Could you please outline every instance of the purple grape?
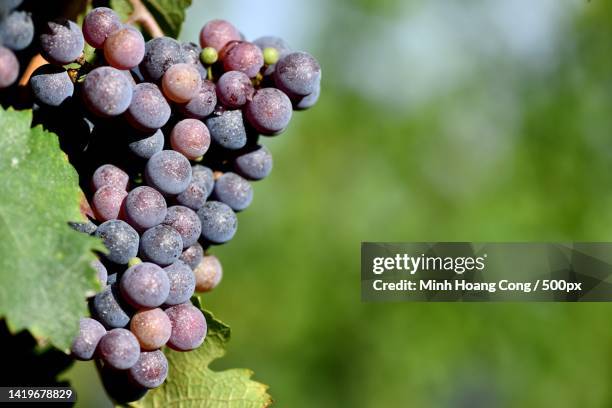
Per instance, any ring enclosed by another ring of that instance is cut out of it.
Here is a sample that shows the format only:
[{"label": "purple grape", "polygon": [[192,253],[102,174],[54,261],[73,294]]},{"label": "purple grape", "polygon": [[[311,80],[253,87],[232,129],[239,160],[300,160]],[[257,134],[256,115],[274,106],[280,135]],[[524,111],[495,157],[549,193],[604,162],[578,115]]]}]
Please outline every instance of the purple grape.
[{"label": "purple grape", "polygon": [[13,84],[16,81],[19,74],[19,63],[14,53],[9,49],[0,45],[0,89],[6,88]]},{"label": "purple grape", "polygon": [[98,7],[90,11],[86,16],[83,23],[83,30],[84,37],[88,44],[97,49],[103,48],[107,37],[112,33],[122,28],[122,25],[120,20],[116,13],[111,9],[106,7]]},{"label": "purple grape", "polygon": [[190,42],[181,42],[181,48],[183,57],[182,62],[191,64],[196,65],[200,64],[200,57],[201,48],[197,44]]},{"label": "purple grape", "polygon": [[204,316],[201,311],[190,303],[186,303],[174,306],[164,310],[172,322],[172,333],[168,342],[168,346],[178,351],[187,351],[192,350],[200,346],[203,342],[206,336],[207,328],[207,324]]},{"label": "purple grape", "polygon": [[91,266],[96,270],[97,274],[98,281],[99,281],[101,286],[103,287],[107,286],[108,274],[106,267],[97,259],[93,261],[92,260]]},{"label": "purple grape", "polygon": [[255,180],[261,180],[269,175],[273,166],[273,160],[270,151],[264,146],[257,145],[255,148],[247,150],[236,157],[234,162],[234,166],[237,172],[248,179]]},{"label": "purple grape", "polygon": [[73,341],[71,348],[71,353],[76,359],[86,361],[92,359],[94,354],[101,339],[101,338],[105,336],[107,332],[103,325],[94,319],[88,318],[81,318],[79,324],[79,333]]},{"label": "purple grape", "polygon": [[320,96],[321,87],[319,83],[316,89],[312,94],[302,97],[294,98],[293,102],[293,106],[295,110],[301,111],[306,110],[312,107],[317,103]]},{"label": "purple grape", "polygon": [[125,202],[125,214],[127,222],[136,229],[141,231],[158,225],[163,221],[167,213],[167,206],[164,197],[156,190],[150,187],[144,186],[136,188],[129,193]]},{"label": "purple grape", "polygon": [[126,117],[130,124],[137,129],[144,131],[153,131],[158,129],[165,125],[170,117],[171,113],[170,106],[157,86],[151,83],[143,83],[135,85],[131,102],[126,112]]},{"label": "purple grape", "polygon": [[276,84],[280,89],[290,94],[298,96],[304,96],[309,95],[315,92],[321,78],[321,68],[316,59],[309,54],[304,52],[297,52],[286,55],[276,63],[275,76],[274,74]]},{"label": "purple grape", "polygon": [[191,269],[195,269],[200,263],[203,258],[204,254],[203,248],[199,243],[195,243],[195,244],[184,250],[179,259],[188,265]]},{"label": "purple grape", "polygon": [[188,247],[196,243],[201,233],[201,223],[196,213],[192,210],[183,206],[173,206],[168,209],[167,214],[163,222],[163,224],[173,228],[180,234],[183,244],[183,249]]},{"label": "purple grape", "polygon": [[170,100],[177,103],[186,103],[196,96],[199,92],[202,84],[202,80],[199,72],[193,65],[185,63],[180,63],[171,66],[164,74],[162,80],[162,89],[165,96]]},{"label": "purple grape", "polygon": [[171,334],[171,323],[167,315],[159,308],[142,310],[134,314],[130,323],[130,330],[135,335],[139,342],[142,350],[150,351],[158,349],[164,346],[167,342]]},{"label": "purple grape", "polygon": [[123,70],[128,70],[138,66],[144,57],[145,51],[145,42],[141,32],[132,27],[127,26],[109,34],[104,44],[104,55],[107,63],[115,68]]},{"label": "purple grape", "polygon": [[140,355],[140,349],[138,341],[134,335],[128,330],[120,328],[116,328],[109,331],[99,342],[98,351],[103,361],[111,367],[115,369],[124,370],[128,369],[136,363]]},{"label": "purple grape", "polygon": [[145,46],[145,54],[143,59],[139,66],[140,71],[145,79],[154,82],[158,82],[169,68],[174,65],[183,61],[183,52],[180,44],[174,39],[167,37],[159,37],[148,41]]},{"label": "purple grape", "polygon": [[148,389],[152,389],[158,387],[164,383],[168,373],[168,361],[161,350],[155,350],[157,351],[146,352],[142,352],[136,364],[129,369],[128,373],[131,380],[140,386]]},{"label": "purple grape", "polygon": [[86,105],[94,114],[104,117],[116,116],[125,112],[129,108],[133,93],[133,86],[123,72],[111,67],[104,66],[92,70],[86,77],[82,85],[83,98]]},{"label": "purple grape", "polygon": [[247,208],[251,204],[253,197],[253,189],[249,182],[240,176],[234,173],[229,172],[224,174],[216,180],[214,191],[214,194],[217,200],[226,204],[235,211],[241,211]]},{"label": "purple grape", "polygon": [[49,62],[59,65],[63,65],[68,64],[74,61],[82,54],[84,47],[84,38],[79,26],[73,22],[63,19],[47,22],[43,33],[40,37],[41,49],[42,56]]},{"label": "purple grape", "polygon": [[170,283],[170,289],[168,297],[165,302],[166,305],[177,305],[188,301],[194,293],[196,284],[196,279],[193,271],[187,264],[179,260],[174,263],[164,268],[168,276]]},{"label": "purple grape", "polygon": [[148,184],[164,194],[171,195],[181,194],[190,184],[192,176],[191,166],[187,158],[178,152],[170,150],[163,150],[150,158],[146,165],[145,172],[145,176]]},{"label": "purple grape", "polygon": [[201,87],[197,95],[185,104],[178,106],[183,115],[189,118],[198,119],[204,119],[213,112],[217,103],[216,88],[215,84],[213,82],[203,79]]},{"label": "purple grape", "polygon": [[128,224],[120,220],[109,220],[100,225],[95,232],[96,237],[101,238],[108,251],[105,257],[112,262],[119,264],[127,264],[130,259],[137,256],[139,244],[139,237],[137,232]]},{"label": "purple grape", "polygon": [[214,187],[214,176],[213,171],[209,168],[205,166],[196,164],[192,166],[192,178],[193,182],[198,183],[206,193],[207,197],[211,195]]},{"label": "purple grape", "polygon": [[258,132],[268,135],[273,135],[281,133],[288,125],[291,119],[293,109],[291,101],[287,95],[281,91],[275,88],[264,88],[257,91],[251,101],[246,104],[246,117],[249,122]]},{"label": "purple grape", "polygon": [[239,71],[245,73],[250,78],[254,78],[264,65],[264,61],[262,51],[255,44],[248,42],[236,42],[228,46],[223,54],[223,64],[225,71]]},{"label": "purple grape", "polygon": [[[120,285],[121,293],[126,301],[133,306],[139,308],[154,308],[163,304],[168,296],[169,290],[169,283],[167,275],[163,269],[154,263],[144,262],[131,267],[125,271],[120,280]],[[144,234],[142,239],[145,240]]]},{"label": "purple grape", "polygon": [[97,168],[92,177],[92,186],[94,191],[96,191],[102,187],[107,185],[111,185],[122,190],[127,190],[129,179],[129,175],[119,168],[111,164],[106,164]]},{"label": "purple grape", "polygon": [[241,40],[241,34],[232,24],[224,20],[216,19],[208,22],[202,29],[200,33],[200,44],[202,48],[211,47],[220,52],[229,42]]},{"label": "purple grape", "polygon": [[183,206],[184,206],[196,211],[203,206],[206,201],[208,194],[203,185],[192,180],[187,189],[176,197],[176,201]]},{"label": "purple grape", "polygon": [[[125,327],[129,324],[130,318],[124,305],[120,303],[120,295],[117,286],[113,284],[108,284],[104,290],[96,295],[91,303],[93,315],[108,329]],[[112,281],[112,274],[108,280]]]},{"label": "purple grape", "polygon": [[219,79],[217,85],[217,90],[218,100],[226,107],[231,109],[239,108],[245,105],[252,97],[255,91],[250,79],[247,75],[239,71],[230,71],[223,74]]},{"label": "purple grape", "polygon": [[29,13],[22,11],[14,11],[0,19],[0,42],[6,47],[16,51],[23,50],[31,44],[34,34],[34,25],[31,17]]},{"label": "purple grape", "polygon": [[216,256],[212,255],[203,256],[202,260],[193,270],[195,276],[196,286],[196,292],[208,292],[212,290],[220,283],[223,274],[222,265]]},{"label": "purple grape", "polygon": [[247,135],[243,119],[243,115],[241,110],[218,110],[206,120],[206,126],[208,127],[212,140],[223,148],[234,150],[239,149],[245,146],[247,142]]},{"label": "purple grape", "polygon": [[220,244],[231,240],[236,233],[238,222],[237,218],[233,210],[227,205],[223,203],[215,201],[209,201],[197,212],[202,225],[202,238],[212,243]]},{"label": "purple grape", "polygon": [[30,85],[35,98],[38,102],[45,105],[57,107],[73,95],[74,91],[74,85],[70,78],[67,71],[61,67],[54,66],[50,64],[46,64],[35,70],[30,79]]},{"label": "purple grape", "polygon": [[128,193],[124,190],[119,189],[112,185],[105,185],[96,191],[92,199],[92,206],[97,220],[102,222],[120,218],[123,203]]},{"label": "purple grape", "polygon": [[170,142],[173,149],[191,160],[197,159],[203,156],[210,146],[210,134],[208,128],[200,120],[194,119],[183,119],[176,124],[172,130],[170,136]]},{"label": "purple grape", "polygon": [[182,239],[179,233],[174,229],[165,225],[159,225],[144,232],[141,238],[140,247],[141,258],[155,263],[162,266],[166,266],[175,262],[181,254],[183,248]]},{"label": "purple grape", "polygon": [[164,136],[162,131],[159,128],[153,135],[142,138],[133,142],[129,143],[128,147],[132,153],[139,157],[143,159],[149,159],[155,154],[163,150],[164,144]]}]

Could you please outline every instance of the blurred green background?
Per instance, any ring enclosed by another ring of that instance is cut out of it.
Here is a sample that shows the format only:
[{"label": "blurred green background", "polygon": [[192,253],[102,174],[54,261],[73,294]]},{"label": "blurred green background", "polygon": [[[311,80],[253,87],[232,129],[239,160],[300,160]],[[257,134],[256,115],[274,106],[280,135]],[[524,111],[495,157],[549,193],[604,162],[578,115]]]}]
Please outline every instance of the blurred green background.
[{"label": "blurred green background", "polygon": [[[251,367],[257,380],[267,383],[278,407],[577,407],[612,407],[612,306],[605,304],[363,304],[360,300],[360,241],[517,241],[612,240],[612,4],[604,1],[568,0],[411,1],[391,0],[286,1],[254,2],[231,0],[220,2],[194,1],[181,39],[194,41],[201,26],[210,18],[228,18],[251,39],[268,33],[285,36],[296,49],[307,49],[320,59],[324,72],[322,98],[314,110],[296,114],[289,130],[281,136],[262,140],[274,153],[275,169],[269,179],[256,183],[254,205],[239,216],[239,231],[233,243],[213,250],[222,260],[225,274],[221,286],[205,298],[206,306],[232,327],[233,337],[227,356],[214,364],[214,368]],[[105,405],[91,365],[79,363],[69,375],[81,394],[80,406]]]}]

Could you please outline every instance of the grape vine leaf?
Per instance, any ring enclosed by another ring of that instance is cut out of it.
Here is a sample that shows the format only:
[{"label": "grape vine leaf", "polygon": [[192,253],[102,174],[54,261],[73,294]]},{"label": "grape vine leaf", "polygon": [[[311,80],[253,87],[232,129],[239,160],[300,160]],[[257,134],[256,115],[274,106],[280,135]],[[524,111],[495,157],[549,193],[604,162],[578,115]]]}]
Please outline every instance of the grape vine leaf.
[{"label": "grape vine leaf", "polygon": [[[208,311],[201,309],[205,315],[208,326],[208,332],[204,344],[196,350],[185,353],[178,352],[167,349],[164,351],[169,361],[169,373],[165,384],[161,387],[151,391],[141,400],[130,405],[136,408],[163,407],[170,406],[184,408],[196,407],[201,408],[256,408],[269,407],[272,403],[272,398],[267,392],[268,386],[250,379],[254,372],[247,369],[231,369],[223,371],[214,371],[209,368],[209,364],[214,360],[221,357],[225,354],[225,347],[230,338],[230,328],[225,324],[217,319]],[[199,306],[200,302],[195,298],[194,305]]]},{"label": "grape vine leaf", "polygon": [[83,217],[79,210],[80,191],[77,174],[60,148],[57,135],[44,130],[39,125],[31,129],[32,114],[31,110],[17,111],[0,109],[0,181],[0,317],[4,317],[10,330],[14,333],[23,329],[28,329],[40,343],[50,343],[63,350],[67,350],[78,329],[79,318],[87,315],[86,294],[99,289],[95,271],[89,264],[96,257],[91,250],[103,250],[103,245],[99,240],[74,231],[67,224],[67,220],[82,221]]},{"label": "grape vine leaf", "polygon": [[[145,6],[153,16],[166,36],[177,38],[180,32],[183,23],[185,19],[185,11],[191,4],[191,0],[142,0]],[[132,12],[133,8],[128,0],[111,0],[110,5],[125,22]]]}]

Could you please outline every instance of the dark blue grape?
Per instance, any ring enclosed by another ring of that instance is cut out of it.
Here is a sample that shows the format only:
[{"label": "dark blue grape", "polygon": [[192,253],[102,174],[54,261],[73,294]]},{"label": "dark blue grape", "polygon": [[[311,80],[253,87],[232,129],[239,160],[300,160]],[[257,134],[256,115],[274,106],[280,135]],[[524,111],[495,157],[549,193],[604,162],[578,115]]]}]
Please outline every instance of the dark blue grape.
[{"label": "dark blue grape", "polygon": [[34,34],[34,25],[29,13],[22,11],[15,11],[0,20],[0,43],[9,48],[16,51],[24,49],[29,46],[32,41]]},{"label": "dark blue grape", "polygon": [[242,110],[219,110],[207,119],[206,123],[213,141],[224,148],[234,150],[239,149],[245,146],[247,142],[247,133],[244,124]]},{"label": "dark blue grape", "polygon": [[84,38],[80,27],[73,22],[64,19],[53,21],[47,23],[43,32],[40,37],[41,49],[41,53],[46,60],[57,65],[63,65],[68,64],[74,61],[82,54],[84,47]]},{"label": "dark blue grape", "polygon": [[142,352],[136,364],[129,369],[128,373],[131,380],[137,384],[148,389],[152,389],[158,387],[164,383],[168,373],[168,361],[161,350],[155,350],[157,351],[146,352]]},{"label": "dark blue grape", "polygon": [[175,64],[183,62],[183,52],[180,43],[173,39],[168,37],[159,37],[148,41],[145,46],[145,54],[142,61],[139,66],[141,72],[145,79],[154,82],[158,82],[162,77],[168,68]]},{"label": "dark blue grape", "polygon": [[129,108],[133,93],[133,87],[126,75],[123,72],[111,67],[104,66],[95,69],[88,73],[82,85],[83,98],[86,105],[94,114],[104,117],[116,116],[125,112]]},{"label": "dark blue grape", "polygon": [[125,201],[125,214],[127,222],[136,229],[141,231],[155,226],[161,223],[165,219],[167,212],[167,206],[164,197],[156,190],[147,186],[142,186],[136,188],[129,193]]},{"label": "dark blue grape", "polygon": [[249,149],[235,158],[234,165],[236,171],[242,175],[242,176],[252,180],[261,180],[269,175],[273,166],[273,160],[270,151],[264,146],[257,145],[255,148]]},{"label": "dark blue grape", "polygon": [[[169,281],[166,272],[157,265],[147,262],[143,262],[131,267],[125,271],[120,280],[120,285],[121,293],[126,301],[136,308],[154,308],[163,304],[168,296],[169,290]],[[145,240],[144,234],[142,239]]]},{"label": "dark blue grape", "polygon": [[[104,290],[96,295],[91,303],[93,316],[94,315],[107,329],[124,327],[128,325],[130,318],[126,310],[127,308],[119,302],[121,298],[117,286],[108,284]],[[109,276],[109,282],[112,280]]]},{"label": "dark blue grape", "polygon": [[309,95],[316,91],[316,87],[320,83],[321,75],[321,68],[316,59],[309,54],[304,52],[296,52],[286,55],[280,59],[276,65],[274,78],[277,86],[282,90],[292,95],[303,96]]},{"label": "dark blue grape", "polygon": [[139,244],[139,238],[138,234],[130,225],[123,221],[119,220],[109,220],[100,225],[95,232],[95,236],[101,238],[109,253],[104,256],[112,262],[119,264],[127,264],[130,259],[137,256]]},{"label": "dark blue grape", "polygon": [[195,243],[195,244],[184,250],[179,259],[188,265],[191,269],[195,269],[202,260],[204,255],[203,247],[199,243]]},{"label": "dark blue grape", "polygon": [[171,113],[170,106],[157,86],[151,83],[142,83],[136,85],[134,88],[131,102],[125,114],[128,121],[136,128],[143,131],[153,131],[158,129],[165,125],[170,117]]},{"label": "dark blue grape", "polygon": [[201,233],[201,223],[196,213],[192,210],[184,206],[173,206],[168,208],[167,214],[163,222],[163,224],[173,228],[180,234],[183,244],[183,249],[188,247],[196,243]]},{"label": "dark blue grape", "polygon": [[164,268],[168,276],[170,283],[170,289],[168,297],[165,302],[166,305],[177,305],[189,301],[195,290],[196,282],[194,273],[188,265],[182,261],[179,260],[171,265]]},{"label": "dark blue grape", "polygon": [[120,328],[116,328],[108,332],[100,341],[98,347],[99,354],[103,361],[109,366],[118,370],[126,370],[133,366],[137,361],[140,355],[140,347],[138,341],[134,335],[128,330]]},{"label": "dark blue grape", "polygon": [[165,310],[172,323],[172,333],[168,342],[168,346],[178,351],[185,351],[192,350],[200,346],[203,342],[206,336],[207,330],[207,325],[206,320],[202,312],[190,303],[186,303],[173,306]]},{"label": "dark blue grape", "polygon": [[179,194],[185,190],[189,186],[192,176],[191,166],[187,158],[179,153],[171,150],[163,150],[150,158],[146,165],[145,172],[145,176],[148,184],[164,194],[171,195]]},{"label": "dark blue grape", "polygon": [[215,201],[208,201],[197,213],[200,218],[202,226],[202,238],[212,243],[220,244],[231,240],[236,233],[238,222],[236,215],[232,209],[227,205],[223,203]]},{"label": "dark blue grape", "polygon": [[101,286],[104,287],[107,285],[108,275],[107,269],[106,268],[100,261],[96,259],[96,260],[92,261],[91,266],[96,270],[98,281],[99,281]]},{"label": "dark blue grape", "polygon": [[320,83],[312,94],[299,98],[294,98],[293,105],[295,110],[300,111],[306,110],[314,106],[318,101],[320,96],[321,88]]},{"label": "dark blue grape", "polygon": [[109,275],[108,274],[107,283],[109,285],[115,285],[118,279],[118,273],[116,272]]},{"label": "dark blue grape", "polygon": [[96,224],[88,220],[87,222],[70,222],[68,223],[70,227],[76,231],[90,235],[94,234],[97,228]]},{"label": "dark blue grape", "polygon": [[74,85],[70,78],[67,71],[61,67],[54,66],[50,64],[46,64],[35,70],[30,79],[30,85],[35,98],[38,102],[45,105],[57,107],[73,95],[74,91]]},{"label": "dark blue grape", "polygon": [[226,204],[235,211],[241,211],[247,208],[251,204],[253,197],[253,189],[249,182],[240,176],[234,173],[229,172],[224,174],[216,180],[214,191],[214,194],[217,200]]},{"label": "dark blue grape", "polygon": [[208,195],[202,184],[192,181],[186,190],[177,196],[176,197],[176,201],[183,206],[187,207],[195,211],[202,207],[206,201]]},{"label": "dark blue grape", "polygon": [[6,88],[12,85],[16,81],[19,74],[19,63],[14,53],[9,49],[0,45],[0,89]]},{"label": "dark blue grape", "polygon": [[203,79],[201,87],[197,95],[185,104],[179,105],[179,109],[183,114],[185,116],[189,118],[200,119],[200,120],[204,119],[213,112],[217,104],[216,87],[214,83]]},{"label": "dark blue grape", "polygon": [[178,259],[182,252],[183,246],[182,239],[179,233],[171,227],[164,225],[159,225],[144,232],[141,238],[140,247],[141,258],[145,260],[150,261],[162,266],[166,266],[172,264]]},{"label": "dark blue grape", "polygon": [[79,333],[73,341],[71,348],[71,354],[76,358],[84,361],[91,360],[102,337],[106,335],[107,331],[102,324],[95,320],[90,318],[81,318],[79,324]]},{"label": "dark blue grape", "polygon": [[155,154],[163,150],[164,144],[165,139],[162,131],[159,128],[153,135],[144,137],[144,138],[129,143],[128,147],[132,153],[139,157],[143,159],[149,159]]},{"label": "dark blue grape", "polygon": [[0,18],[1,18],[9,13],[13,10],[20,6],[22,4],[23,0],[1,0],[0,3]]},{"label": "dark blue grape", "polygon": [[275,88],[264,88],[257,91],[253,97],[246,105],[246,116],[250,124],[259,132],[266,135],[273,135],[278,134],[285,130],[291,120],[293,109],[291,101],[285,93]]},{"label": "dark blue grape", "polygon": [[213,171],[209,168],[205,166],[196,164],[192,166],[192,178],[193,182],[198,183],[206,193],[207,197],[211,195],[214,187],[214,176]]}]

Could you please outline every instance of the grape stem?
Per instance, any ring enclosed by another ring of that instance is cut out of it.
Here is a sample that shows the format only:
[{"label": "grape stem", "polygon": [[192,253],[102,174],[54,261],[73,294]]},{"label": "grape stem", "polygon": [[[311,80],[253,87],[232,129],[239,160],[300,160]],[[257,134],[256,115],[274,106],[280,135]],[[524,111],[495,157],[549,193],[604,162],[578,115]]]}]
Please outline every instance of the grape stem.
[{"label": "grape stem", "polygon": [[138,23],[154,38],[161,37],[165,36],[159,25],[155,19],[146,7],[141,0],[129,0],[133,8],[133,11],[128,19],[127,23]]}]

